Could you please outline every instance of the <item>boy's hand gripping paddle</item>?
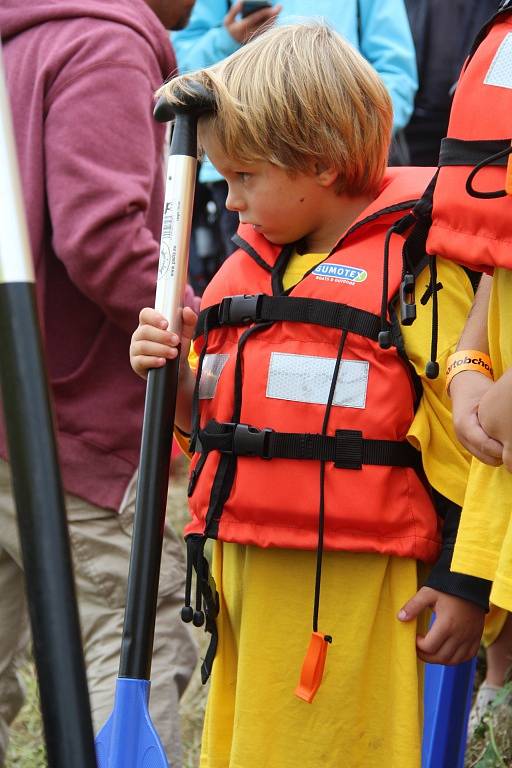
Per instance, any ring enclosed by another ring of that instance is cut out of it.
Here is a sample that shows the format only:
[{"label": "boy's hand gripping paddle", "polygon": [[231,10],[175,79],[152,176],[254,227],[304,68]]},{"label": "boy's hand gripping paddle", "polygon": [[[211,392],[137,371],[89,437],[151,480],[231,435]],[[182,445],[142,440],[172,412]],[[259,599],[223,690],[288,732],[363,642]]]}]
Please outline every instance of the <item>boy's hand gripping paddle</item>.
[{"label": "boy's hand gripping paddle", "polygon": [[93,733],[72,568],[63,492],[58,464],[50,397],[38,320],[34,273],[16,158],[16,151],[8,98],[0,56],[0,384],[24,569],[49,768],[96,768]]},{"label": "boy's hand gripping paddle", "polygon": [[[151,665],[161,556],[169,478],[170,459],[178,382],[179,355],[172,360],[167,360],[165,367],[149,371],[147,384],[133,534],[119,672],[112,714],[96,738],[96,749],[99,768],[168,768],[169,763],[148,711]],[[155,118],[163,123],[175,117],[168,166],[155,306],[169,321],[169,329],[179,334],[181,330],[181,314],[186,283],[197,157],[197,121],[199,116],[214,109],[213,97],[205,90],[198,90],[192,95],[184,95],[183,104],[173,110],[162,97],[155,108]]]}]

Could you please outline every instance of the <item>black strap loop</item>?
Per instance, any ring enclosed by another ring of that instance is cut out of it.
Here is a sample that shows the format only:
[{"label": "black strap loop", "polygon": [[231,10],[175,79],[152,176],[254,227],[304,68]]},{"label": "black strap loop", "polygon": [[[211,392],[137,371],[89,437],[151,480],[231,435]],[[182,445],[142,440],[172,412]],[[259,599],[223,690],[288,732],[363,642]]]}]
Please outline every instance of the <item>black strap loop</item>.
[{"label": "black strap loop", "polygon": [[[201,669],[202,684],[206,683],[211,673],[212,665],[216,653],[218,642],[218,632],[216,624],[216,619],[219,612],[219,598],[214,580],[211,573],[208,561],[204,555],[205,537],[197,534],[192,534],[187,537],[187,577],[185,603],[185,607],[182,611],[182,619],[188,623],[194,619],[195,626],[200,626],[204,620],[205,631],[211,634],[211,638]],[[190,604],[192,569],[196,571],[196,586],[199,602],[193,615]],[[196,621],[196,615],[201,614],[202,622]],[[204,616],[201,609],[204,608]]]},{"label": "black strap loop", "polygon": [[223,454],[257,457],[264,459],[280,458],[305,460],[332,461],[337,468],[354,469],[361,469],[363,465],[410,467],[418,470],[421,464],[420,454],[406,441],[373,440],[362,438],[362,432],[355,430],[337,430],[334,436],[317,434],[276,432],[269,429],[259,429],[245,424],[221,423],[211,420],[199,434],[201,450],[206,453],[215,450]]},{"label": "black strap loop", "polygon": [[472,170],[466,180],[466,192],[472,197],[479,199],[494,199],[507,196],[506,189],[488,191],[478,191],[473,184],[475,178],[482,169],[491,166],[507,166],[508,158],[512,153],[511,139],[499,140],[490,140],[468,141],[446,138],[442,140],[438,166],[473,166]]},{"label": "black strap loop", "polygon": [[508,158],[512,153],[512,145],[509,144],[507,148],[483,160],[472,170],[467,179],[466,184],[466,192],[472,197],[480,199],[492,199],[506,197],[508,193],[505,189],[492,191],[483,192],[475,189],[473,182],[477,174],[484,168],[490,165],[492,165],[494,160],[502,159],[508,162]]},{"label": "black strap loop", "polygon": [[196,337],[204,334],[213,328],[224,326],[235,326],[255,322],[273,322],[280,321],[297,322],[322,326],[347,331],[377,341],[381,327],[379,317],[372,313],[340,303],[311,298],[284,296],[270,296],[263,294],[225,297],[218,305],[210,307],[199,314],[196,330]]}]

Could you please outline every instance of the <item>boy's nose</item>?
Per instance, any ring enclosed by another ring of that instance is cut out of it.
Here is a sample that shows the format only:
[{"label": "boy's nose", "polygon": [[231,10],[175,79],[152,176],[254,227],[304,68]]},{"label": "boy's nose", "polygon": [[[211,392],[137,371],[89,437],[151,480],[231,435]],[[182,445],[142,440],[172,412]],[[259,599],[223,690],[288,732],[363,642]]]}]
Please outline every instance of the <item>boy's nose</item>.
[{"label": "boy's nose", "polygon": [[228,193],[225,204],[226,208],[231,211],[239,212],[245,209],[245,206],[241,197],[234,194],[232,190],[228,188]]}]

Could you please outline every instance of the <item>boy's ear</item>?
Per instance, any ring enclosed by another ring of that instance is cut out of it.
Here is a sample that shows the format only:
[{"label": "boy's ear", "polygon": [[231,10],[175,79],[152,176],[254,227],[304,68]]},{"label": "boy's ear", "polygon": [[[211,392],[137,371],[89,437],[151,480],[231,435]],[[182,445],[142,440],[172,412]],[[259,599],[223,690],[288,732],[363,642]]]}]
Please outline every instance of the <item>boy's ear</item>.
[{"label": "boy's ear", "polygon": [[332,186],[338,177],[338,170],[333,167],[326,167],[319,163],[315,163],[315,173],[318,183],[323,187],[327,187]]}]

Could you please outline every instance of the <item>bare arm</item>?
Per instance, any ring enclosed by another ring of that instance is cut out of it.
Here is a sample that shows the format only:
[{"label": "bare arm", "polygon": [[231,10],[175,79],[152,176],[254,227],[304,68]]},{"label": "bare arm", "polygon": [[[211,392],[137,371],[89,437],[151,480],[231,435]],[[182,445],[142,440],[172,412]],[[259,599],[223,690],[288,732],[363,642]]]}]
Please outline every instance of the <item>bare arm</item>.
[{"label": "bare arm", "polygon": [[[478,409],[480,401],[493,386],[493,381],[477,371],[462,371],[454,377],[450,385],[450,394],[452,401],[453,421],[458,440],[477,458],[488,465],[499,466],[502,462],[503,446],[486,432],[478,418]],[[458,345],[458,350],[473,349],[488,353],[487,319],[492,280],[491,276],[483,275],[474,303]]]},{"label": "bare arm", "polygon": [[476,349],[480,351],[488,353],[488,344],[487,323],[489,303],[492,285],[492,277],[484,274],[481,279],[480,284],[476,293],[474,302],[459,342],[457,349]]},{"label": "bare arm", "polygon": [[488,390],[480,400],[478,408],[478,418],[484,430],[503,445],[503,462],[507,469],[512,472],[512,369],[508,369]]}]

